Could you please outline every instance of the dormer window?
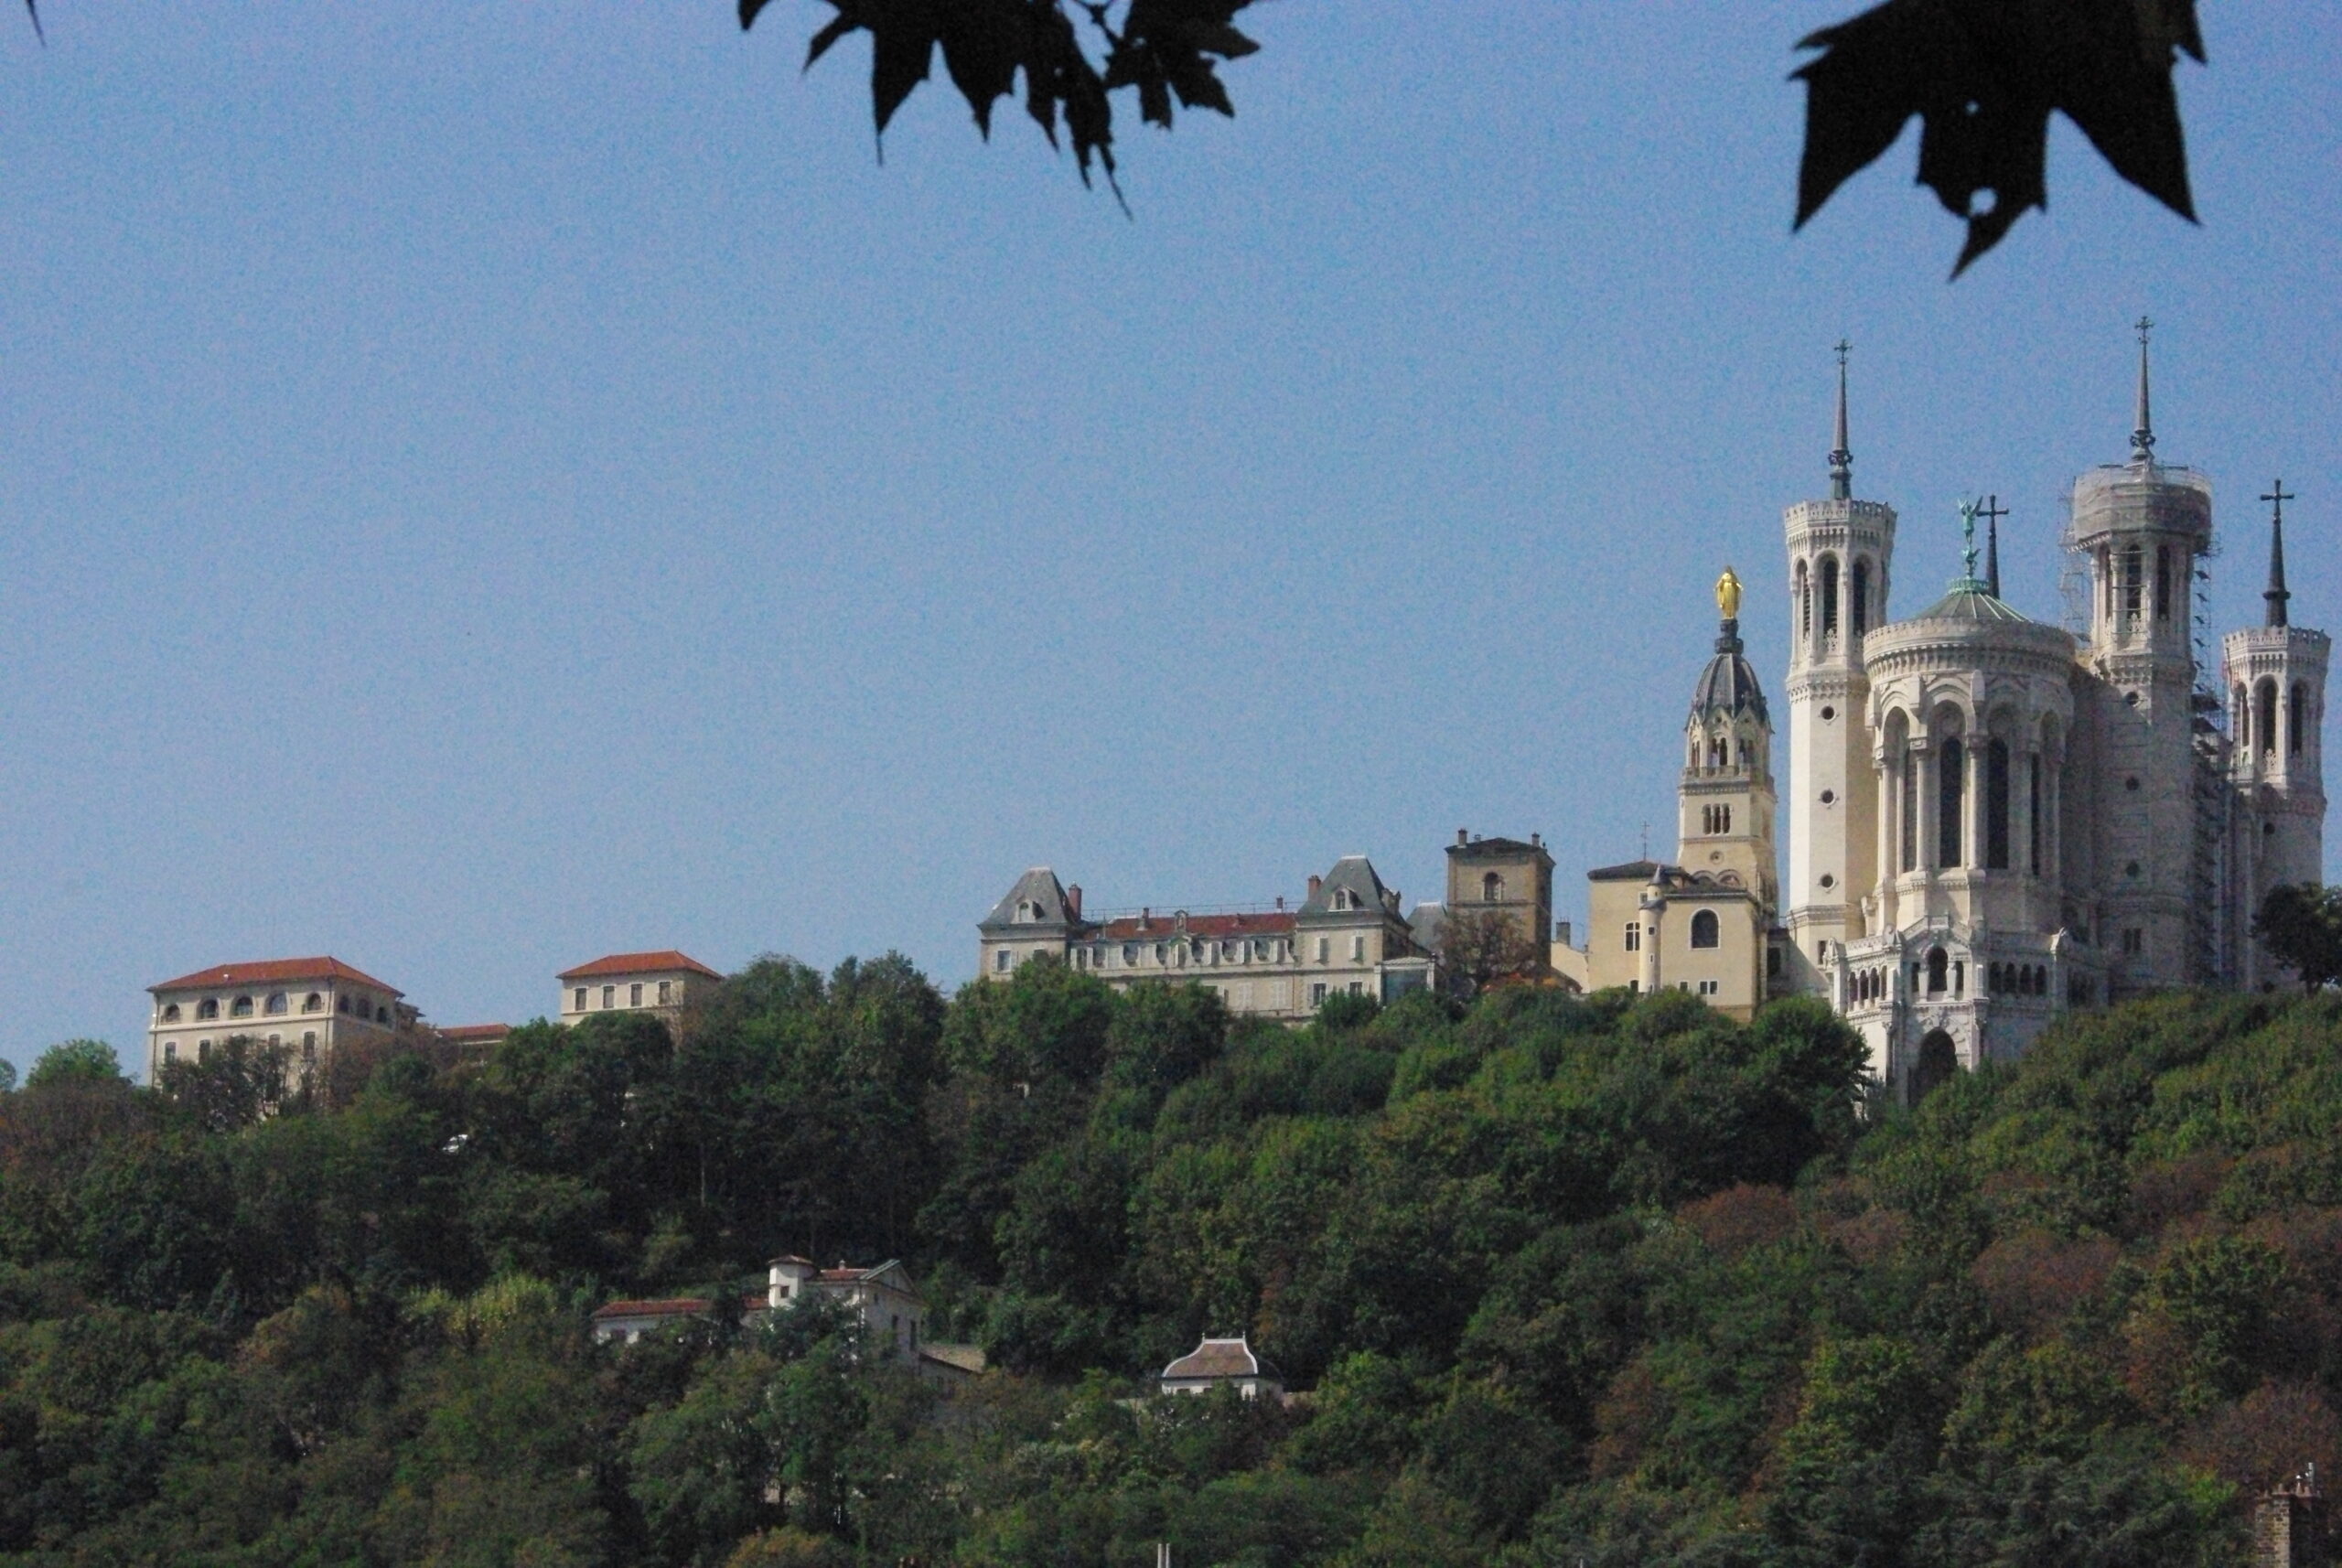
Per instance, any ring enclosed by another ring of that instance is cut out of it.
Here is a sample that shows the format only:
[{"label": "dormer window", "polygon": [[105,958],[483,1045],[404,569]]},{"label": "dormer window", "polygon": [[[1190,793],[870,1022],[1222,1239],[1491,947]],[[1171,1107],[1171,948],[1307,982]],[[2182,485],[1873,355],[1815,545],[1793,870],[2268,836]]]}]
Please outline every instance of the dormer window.
[{"label": "dormer window", "polygon": [[1037,906],[1031,900],[1020,900],[1017,906],[1015,918],[1019,923],[1031,923],[1037,920],[1038,917]]}]

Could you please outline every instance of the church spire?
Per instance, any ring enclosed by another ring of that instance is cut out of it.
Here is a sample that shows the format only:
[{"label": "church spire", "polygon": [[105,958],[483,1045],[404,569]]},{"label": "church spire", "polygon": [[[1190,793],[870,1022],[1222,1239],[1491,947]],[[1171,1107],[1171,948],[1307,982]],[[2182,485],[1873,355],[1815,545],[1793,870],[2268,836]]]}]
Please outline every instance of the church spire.
[{"label": "church spire", "polygon": [[1835,347],[1838,367],[1838,382],[1835,412],[1834,446],[1829,456],[1832,499],[1841,500],[1851,499],[1851,472],[1852,454],[1849,448],[1847,378],[1847,366],[1851,345],[1843,338]]},{"label": "church spire", "polygon": [[2285,582],[2283,554],[2282,507],[2284,500],[2298,498],[2283,490],[2282,479],[2272,481],[2272,489],[2259,498],[2272,504],[2272,528],[2268,585],[2262,596],[2266,606],[2265,625],[2271,628],[2288,626],[2288,603],[2290,596]]},{"label": "church spire", "polygon": [[2143,314],[2135,325],[2139,345],[2139,365],[2135,408],[2135,425],[2132,436],[2132,462],[2143,466],[2152,466],[2152,450],[2156,441],[2152,428],[2148,346],[2150,334],[2154,324]]}]

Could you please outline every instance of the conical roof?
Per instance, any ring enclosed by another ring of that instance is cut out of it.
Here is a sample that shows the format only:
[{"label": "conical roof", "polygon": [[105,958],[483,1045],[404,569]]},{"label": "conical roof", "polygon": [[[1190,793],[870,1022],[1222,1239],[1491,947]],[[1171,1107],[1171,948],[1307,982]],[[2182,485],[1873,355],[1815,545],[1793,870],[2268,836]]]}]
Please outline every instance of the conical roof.
[{"label": "conical roof", "polygon": [[1735,618],[1723,621],[1714,655],[1702,672],[1694,690],[1692,710],[1693,717],[1752,715],[1759,724],[1769,724],[1766,700],[1755,669],[1745,657]]},{"label": "conical roof", "polygon": [[2024,624],[2031,619],[1988,591],[1984,584],[1975,579],[1956,579],[1950,592],[1910,619],[1920,620],[1941,620],[1948,619],[2002,624]]}]

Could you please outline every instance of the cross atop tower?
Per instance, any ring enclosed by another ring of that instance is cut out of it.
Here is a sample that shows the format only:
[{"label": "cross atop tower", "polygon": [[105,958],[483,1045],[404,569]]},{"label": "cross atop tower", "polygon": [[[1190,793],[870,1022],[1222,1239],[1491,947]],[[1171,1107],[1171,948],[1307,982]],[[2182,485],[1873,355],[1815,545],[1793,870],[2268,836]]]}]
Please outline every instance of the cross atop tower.
[{"label": "cross atop tower", "polygon": [[2149,371],[2149,340],[2154,323],[2143,314],[2135,324],[2140,354],[2135,411],[2135,424],[2132,438],[2133,462],[2143,465],[2152,465],[2152,452],[2155,440],[2152,428]]},{"label": "cross atop tower", "polygon": [[2272,504],[2272,528],[2271,559],[2268,585],[2262,596],[2266,607],[2265,626],[2281,628],[2288,624],[2288,603],[2290,596],[2285,582],[2283,545],[2283,503],[2298,497],[2283,489],[2283,480],[2272,480],[2272,491],[2264,493],[2259,498]]},{"label": "cross atop tower", "polygon": [[1977,515],[1985,517],[1988,526],[1985,582],[1987,592],[1996,599],[2001,593],[1997,542],[1997,521],[2009,513],[1998,506],[1997,494],[1993,493],[1985,506],[1978,510]]},{"label": "cross atop tower", "polygon": [[1852,343],[1842,338],[1835,347],[1838,368],[1838,381],[1833,447],[1829,456],[1832,499],[1851,499],[1851,469],[1852,455],[1849,445],[1847,381],[1847,365]]}]

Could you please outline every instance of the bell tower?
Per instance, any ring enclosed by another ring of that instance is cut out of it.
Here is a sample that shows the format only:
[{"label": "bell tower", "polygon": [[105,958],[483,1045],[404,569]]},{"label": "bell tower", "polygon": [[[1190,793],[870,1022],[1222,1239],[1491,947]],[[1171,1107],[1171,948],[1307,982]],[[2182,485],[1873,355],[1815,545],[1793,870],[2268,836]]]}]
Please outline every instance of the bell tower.
[{"label": "bell tower", "polygon": [[1789,707],[1789,866],[1781,903],[1786,906],[1792,972],[1784,978],[1789,990],[1819,991],[1824,950],[1865,934],[1860,900],[1875,884],[1877,800],[1867,712],[1869,683],[1863,655],[1864,636],[1885,621],[1896,513],[1884,503],[1853,499],[1848,429],[1847,342],[1837,345],[1838,380],[1830,497],[1792,505],[1783,515],[1789,563],[1790,655],[1786,692]]},{"label": "bell tower", "polygon": [[2237,930],[2238,982],[2250,991],[2291,980],[2249,936],[2250,924],[2270,890],[2283,884],[2323,881],[2323,793],[2321,731],[2330,640],[2324,632],[2291,626],[2283,555],[2283,504],[2294,498],[2278,479],[2261,499],[2272,506],[2271,553],[2263,626],[2231,631],[2222,640],[2222,671],[2229,719],[2231,783],[2236,794],[2230,861]]},{"label": "bell tower", "polygon": [[1755,671],[1745,656],[1736,617],[1744,591],[1735,573],[1728,565],[1714,588],[1721,620],[1714,655],[1702,672],[1685,725],[1686,761],[1679,789],[1679,863],[1685,871],[1714,876],[1728,875],[1755,897],[1768,915],[1778,908],[1778,876],[1774,833],[1776,799],[1770,764],[1772,733],[1766,701]]},{"label": "bell tower", "polygon": [[2196,770],[2191,585],[2212,540],[2210,484],[2199,474],[2156,460],[2151,414],[2148,342],[2152,321],[2137,323],[2140,358],[2130,461],[2094,468],[2074,482],[2069,540],[2090,564],[2092,607],[2088,664],[2100,680],[2094,725],[2100,807],[2086,828],[2097,917],[2090,939],[2111,957],[2110,1001],[2147,989],[2208,982],[2189,914],[2197,889],[2198,812],[2190,781]]}]

